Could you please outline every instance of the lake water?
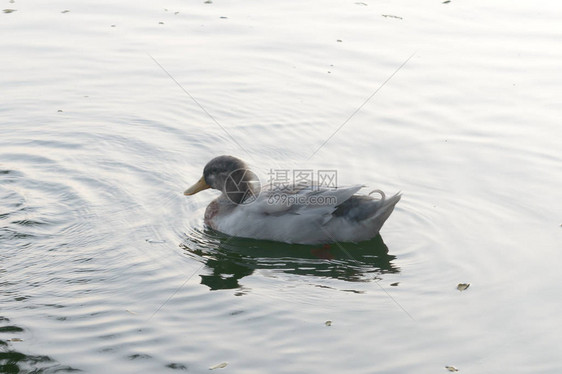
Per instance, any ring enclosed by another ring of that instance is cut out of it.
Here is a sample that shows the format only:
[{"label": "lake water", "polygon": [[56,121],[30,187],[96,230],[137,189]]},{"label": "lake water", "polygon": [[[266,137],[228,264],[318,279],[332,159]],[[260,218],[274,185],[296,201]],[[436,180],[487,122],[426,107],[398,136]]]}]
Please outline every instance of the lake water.
[{"label": "lake water", "polygon": [[[562,5],[555,1],[364,1],[176,1],[144,3],[128,0],[67,2],[5,1],[0,18],[2,41],[0,83],[0,372],[51,372],[124,373],[207,372],[211,366],[224,373],[438,373],[453,365],[463,373],[561,373],[562,302],[560,296],[562,253]],[[403,198],[377,238],[368,242],[327,248],[227,238],[204,229],[203,210],[217,192],[209,190],[188,198],[181,193],[199,178],[206,161],[222,153],[244,158],[263,179],[272,170],[336,170],[338,185],[362,184],[391,193],[402,190]],[[465,291],[456,290],[458,283],[471,283]]]}]

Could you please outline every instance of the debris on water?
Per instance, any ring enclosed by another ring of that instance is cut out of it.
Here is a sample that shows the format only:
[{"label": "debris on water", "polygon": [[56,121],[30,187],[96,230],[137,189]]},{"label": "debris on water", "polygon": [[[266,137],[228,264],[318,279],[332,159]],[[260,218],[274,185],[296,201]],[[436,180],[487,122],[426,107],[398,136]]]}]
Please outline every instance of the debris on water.
[{"label": "debris on water", "polygon": [[178,11],[174,12],[174,15],[176,15],[180,13],[181,12]]},{"label": "debris on water", "polygon": [[452,366],[445,366],[446,369],[451,372],[457,372],[459,371],[456,367]]},{"label": "debris on water", "polygon": [[364,291],[362,291],[350,289],[343,289],[340,291],[353,293],[358,294],[362,294],[366,292]]},{"label": "debris on water", "polygon": [[355,2],[356,5],[368,6],[368,4],[363,2]]},{"label": "debris on water", "polygon": [[64,10],[60,12],[64,14],[70,12],[70,10]]},{"label": "debris on water", "polygon": [[58,109],[57,112],[59,112],[59,113],[64,111],[62,109]]},{"label": "debris on water", "polygon": [[126,309],[126,313],[127,312],[133,315],[136,315],[137,313],[128,309]]},{"label": "debris on water", "polygon": [[457,286],[457,290],[462,291],[466,290],[470,285],[470,283],[459,283]]},{"label": "debris on water", "polygon": [[166,243],[166,240],[147,239],[146,238],[146,242],[150,243],[151,244],[161,244]]},{"label": "debris on water", "polygon": [[399,285],[400,282],[393,282],[395,283],[391,283],[390,286],[394,286],[394,287]]},{"label": "debris on water", "polygon": [[387,15],[383,14],[382,16],[386,18],[393,18],[402,20],[403,18],[399,16],[391,15]]},{"label": "debris on water", "polygon": [[160,21],[159,24],[164,24],[164,22]]},{"label": "debris on water", "polygon": [[212,0],[207,0],[203,2],[205,3],[203,4],[212,4],[213,3]]},{"label": "debris on water", "polygon": [[15,0],[9,0],[9,3],[13,3],[11,4],[15,3]]},{"label": "debris on water", "polygon": [[223,363],[218,364],[210,367],[209,370],[213,370],[226,367],[228,364],[227,362],[223,362]]},{"label": "debris on water", "polygon": [[172,369],[181,370],[187,370],[187,367],[185,365],[177,363],[171,363],[165,366]]},{"label": "debris on water", "polygon": [[23,339],[19,338],[11,338],[10,341],[13,342],[23,342]]},{"label": "debris on water", "polygon": [[117,25],[114,24],[110,25],[110,27],[117,27],[115,26]]},{"label": "debris on water", "polygon": [[15,9],[4,9],[3,12],[6,13],[12,13],[18,10]]},{"label": "debris on water", "polygon": [[326,326],[331,326],[332,325],[332,321],[331,320],[327,320],[325,323]]},{"label": "debris on water", "polygon": [[441,3],[445,4],[449,3],[452,1],[450,0],[446,0]]},{"label": "debris on water", "polygon": [[229,18],[225,16],[221,16],[220,19],[227,19]]}]

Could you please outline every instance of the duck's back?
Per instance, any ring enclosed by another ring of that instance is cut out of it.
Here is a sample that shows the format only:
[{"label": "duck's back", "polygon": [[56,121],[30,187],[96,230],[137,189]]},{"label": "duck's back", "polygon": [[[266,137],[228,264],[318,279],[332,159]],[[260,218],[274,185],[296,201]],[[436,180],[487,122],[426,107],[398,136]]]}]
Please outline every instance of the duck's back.
[{"label": "duck's back", "polygon": [[212,227],[224,233],[235,236],[278,241],[290,243],[312,244],[332,242],[356,242],[370,239],[376,235],[400,199],[399,194],[387,199],[382,195],[380,201],[369,196],[353,195],[363,186],[353,186],[336,190],[322,189],[304,189],[285,194],[279,190],[264,191],[254,202],[225,208],[224,214],[216,214],[213,218]]}]

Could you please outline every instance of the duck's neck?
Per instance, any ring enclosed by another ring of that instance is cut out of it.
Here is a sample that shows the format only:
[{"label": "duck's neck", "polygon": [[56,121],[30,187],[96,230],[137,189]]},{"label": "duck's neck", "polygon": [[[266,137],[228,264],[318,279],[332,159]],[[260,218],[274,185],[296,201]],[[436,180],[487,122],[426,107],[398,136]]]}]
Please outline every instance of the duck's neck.
[{"label": "duck's neck", "polygon": [[257,197],[257,192],[250,184],[248,188],[243,188],[233,189],[229,189],[223,192],[222,199],[236,205],[248,203],[256,199]]},{"label": "duck's neck", "polygon": [[255,183],[254,176],[242,169],[241,169],[240,173],[235,172],[231,174],[224,184],[223,197],[235,204],[241,204],[248,203],[256,199],[260,189],[255,187]]}]

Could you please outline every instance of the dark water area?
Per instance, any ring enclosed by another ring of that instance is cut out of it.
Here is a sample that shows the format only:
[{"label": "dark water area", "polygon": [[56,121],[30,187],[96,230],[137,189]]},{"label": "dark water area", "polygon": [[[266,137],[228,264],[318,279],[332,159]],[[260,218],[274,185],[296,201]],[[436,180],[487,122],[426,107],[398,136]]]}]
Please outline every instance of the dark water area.
[{"label": "dark water area", "polygon": [[190,238],[180,245],[187,253],[195,258],[203,259],[205,275],[200,275],[202,284],[208,286],[211,290],[226,289],[238,289],[242,287],[240,283],[242,278],[250,276],[260,270],[267,270],[317,278],[332,278],[352,282],[369,282],[375,280],[379,274],[397,273],[401,270],[391,262],[397,257],[388,253],[388,249],[380,235],[370,241],[358,243],[338,243],[318,245],[305,245],[287,244],[278,242],[228,237],[213,231],[207,230],[201,234],[216,238],[216,242],[210,245],[202,240],[198,242]]}]

